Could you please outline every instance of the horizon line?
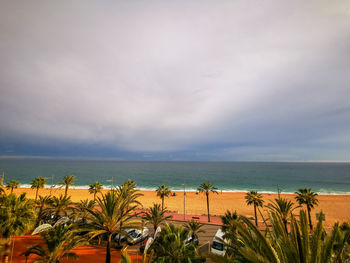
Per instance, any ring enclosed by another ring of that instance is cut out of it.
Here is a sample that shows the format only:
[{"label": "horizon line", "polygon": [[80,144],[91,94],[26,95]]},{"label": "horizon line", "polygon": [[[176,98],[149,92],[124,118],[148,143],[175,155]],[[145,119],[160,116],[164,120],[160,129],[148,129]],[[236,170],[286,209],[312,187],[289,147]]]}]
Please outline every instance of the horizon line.
[{"label": "horizon line", "polygon": [[52,156],[30,155],[0,155],[0,160],[13,159],[32,159],[61,160],[65,160],[70,161],[68,160],[81,161],[108,161],[131,162],[259,162],[288,163],[350,163],[350,160],[220,160],[178,160],[172,159],[166,160],[152,160],[132,159],[128,159],[117,157],[92,157],[60,156]]}]

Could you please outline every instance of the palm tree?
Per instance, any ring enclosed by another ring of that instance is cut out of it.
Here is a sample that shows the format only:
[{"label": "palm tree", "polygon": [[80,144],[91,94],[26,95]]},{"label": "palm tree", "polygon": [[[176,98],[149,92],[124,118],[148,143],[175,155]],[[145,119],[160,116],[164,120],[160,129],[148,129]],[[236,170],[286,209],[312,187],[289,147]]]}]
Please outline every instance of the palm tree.
[{"label": "palm tree", "polygon": [[165,185],[163,184],[157,188],[156,193],[157,191],[157,196],[159,196],[161,198],[162,202],[162,211],[164,208],[164,199],[165,197],[169,197],[170,193],[171,195],[171,190]]},{"label": "palm tree", "polygon": [[[97,205],[100,207],[97,210],[88,208],[86,210],[89,215],[89,219],[88,223],[84,225],[84,229],[81,231],[89,231],[90,239],[102,235],[107,235],[106,256],[106,263],[110,263],[111,257],[111,241],[112,235],[118,234],[125,234],[124,229],[129,228],[138,228],[140,222],[134,219],[132,212],[136,206],[134,205],[130,205],[129,200],[124,198],[122,195],[117,195],[116,191],[111,191],[102,196],[102,198],[98,197],[97,200]],[[122,224],[122,228],[120,227]]]},{"label": "palm tree", "polygon": [[102,188],[103,190],[103,185],[96,181],[95,183],[89,185],[89,192],[90,194],[94,194],[94,202],[96,199],[96,194],[101,192]]},{"label": "palm tree", "polygon": [[54,221],[56,221],[62,216],[67,216],[70,209],[68,209],[69,207],[72,203],[69,195],[68,197],[66,196],[61,195],[58,197],[54,196],[52,199],[52,202],[49,208],[54,214]]},{"label": "palm tree", "polygon": [[11,180],[10,182],[6,184],[7,191],[8,190],[12,189],[11,190],[10,194],[11,193],[13,193],[13,189],[17,189],[20,184],[21,183],[16,180]]},{"label": "palm tree", "polygon": [[191,235],[192,240],[194,240],[199,237],[198,236],[199,233],[204,233],[205,231],[201,229],[203,226],[203,224],[199,222],[192,220],[188,222],[185,222],[187,223],[183,226],[188,229],[189,233],[189,235]]},{"label": "palm tree", "polygon": [[158,227],[159,226],[165,222],[166,220],[171,218],[171,216],[165,216],[165,213],[168,211],[161,209],[161,208],[159,204],[154,204],[153,207],[150,207],[149,212],[145,212],[143,219],[147,221],[148,223],[152,224],[154,228],[154,233]]},{"label": "palm tree", "polygon": [[225,233],[224,238],[224,239],[228,239],[236,235],[236,224],[239,219],[239,217],[236,211],[232,212],[228,210],[227,210],[223,216],[221,216],[222,226],[221,228],[224,233]]},{"label": "palm tree", "polygon": [[94,200],[90,200],[86,199],[84,200],[80,200],[80,202],[76,205],[75,212],[75,216],[78,217],[79,221],[83,224],[85,224],[87,221],[89,215],[87,211],[87,209],[93,209],[95,205],[95,201]]},{"label": "palm tree", "polygon": [[262,195],[256,191],[251,190],[251,191],[247,193],[245,197],[247,205],[252,205],[254,206],[254,210],[255,222],[256,226],[258,226],[257,213],[257,207],[263,207],[263,204],[264,202],[262,198]]},{"label": "palm tree", "polygon": [[172,224],[166,224],[160,233],[157,239],[158,241],[151,245],[154,252],[154,262],[159,262],[176,263],[180,262],[184,263],[197,262],[203,262],[196,249],[195,244],[191,243],[190,244],[186,243],[187,238],[188,240],[189,231],[187,228],[177,227]]},{"label": "palm tree", "polygon": [[50,196],[39,196],[39,198],[36,202],[38,208],[39,206],[39,210],[37,212],[37,217],[35,225],[35,227],[38,227],[40,225],[41,221],[44,217],[48,216],[48,208],[52,205],[53,201],[52,197]]},{"label": "palm tree", "polygon": [[[34,207],[32,200],[27,199],[25,193],[18,196],[11,194],[4,198],[0,207],[0,235],[3,239],[4,243],[2,250],[8,251],[10,244],[10,239],[12,236],[19,235],[25,232],[33,226],[35,216]],[[3,262],[7,262],[9,253],[3,253]]]},{"label": "palm tree", "polygon": [[75,176],[72,174],[68,174],[64,176],[64,182],[60,184],[64,186],[65,186],[65,196],[67,196],[68,188],[74,184]]},{"label": "palm tree", "polygon": [[31,186],[32,189],[36,189],[36,193],[35,200],[36,202],[38,195],[38,191],[40,187],[40,189],[44,188],[44,187],[46,183],[46,179],[40,176],[38,177],[37,177],[32,181]]},{"label": "palm tree", "polygon": [[279,198],[275,199],[275,202],[269,203],[266,207],[275,212],[279,214],[283,222],[286,233],[288,233],[288,229],[287,226],[288,220],[295,209],[300,207],[293,207],[294,205],[294,203],[286,199],[282,198]]},{"label": "palm tree", "polygon": [[[328,236],[322,224],[322,220],[319,221],[314,231],[310,231],[305,211],[300,209],[299,221],[295,216],[291,215],[291,231],[288,235],[284,229],[284,223],[280,214],[272,210],[269,213],[270,228],[266,223],[266,230],[261,231],[246,217],[240,216],[238,221],[236,221],[236,227],[239,241],[228,245],[234,247],[237,253],[230,258],[222,259],[222,262],[251,262],[292,263],[337,262],[345,262],[350,258],[350,254],[343,253],[348,245],[344,239],[345,235],[341,233],[341,229],[337,223],[333,226],[333,230]],[[338,260],[339,254],[343,261]],[[341,250],[341,254],[337,253]]]},{"label": "palm tree", "polygon": [[310,212],[311,214],[311,209],[318,205],[318,201],[317,196],[318,194],[312,191],[311,192],[311,188],[302,188],[304,189],[300,189],[296,192],[294,192],[298,195],[295,197],[300,206],[304,204],[305,204],[307,208],[309,223],[311,231],[313,229],[311,217]]},{"label": "palm tree", "polygon": [[58,224],[58,225],[47,230],[41,233],[40,234],[45,243],[45,246],[41,245],[34,245],[28,248],[28,249],[25,253],[29,255],[32,254],[39,256],[37,257],[34,262],[51,263],[59,263],[63,258],[77,259],[78,255],[70,251],[74,248],[87,243],[85,239],[74,233],[72,225],[66,226],[63,224]]},{"label": "palm tree", "polygon": [[209,201],[209,193],[212,192],[218,194],[217,189],[217,188],[212,185],[209,181],[202,183],[198,188],[197,190],[200,192],[201,192],[205,193],[206,197],[207,204],[208,222],[210,222],[210,218]]},{"label": "palm tree", "polygon": [[136,190],[136,185],[132,180],[128,180],[123,183],[123,184],[116,187],[116,194],[127,200],[128,205],[133,205],[140,206],[142,205],[138,200],[139,197],[143,196],[143,194],[139,193],[137,189]]}]

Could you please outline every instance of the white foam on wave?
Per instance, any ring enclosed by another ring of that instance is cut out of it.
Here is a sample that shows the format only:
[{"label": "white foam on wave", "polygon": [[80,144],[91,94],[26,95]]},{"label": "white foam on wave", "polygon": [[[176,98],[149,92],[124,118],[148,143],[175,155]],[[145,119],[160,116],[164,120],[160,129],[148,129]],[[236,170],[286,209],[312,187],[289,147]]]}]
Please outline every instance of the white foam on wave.
[{"label": "white foam on wave", "polygon": [[[350,192],[346,191],[332,191],[324,189],[319,190],[316,194],[323,195],[350,195]],[[220,192],[227,193],[245,193],[250,191],[252,189],[219,189],[216,191]],[[71,189],[89,189],[89,185],[75,185],[68,187]],[[137,190],[144,191],[154,191],[158,188],[156,187],[137,187]],[[57,184],[59,185],[45,185],[45,188],[48,189],[52,188],[55,189],[60,189],[64,188],[64,186]],[[259,190],[258,189],[259,193],[266,194],[277,194],[277,192],[275,191],[269,191]],[[185,190],[184,189],[180,187],[176,187],[172,188],[170,187],[173,192],[182,192]],[[186,188],[185,191],[188,192],[197,192],[197,188]],[[31,188],[31,184],[22,184],[21,183],[20,188]],[[104,184],[103,189],[111,189],[111,185],[105,185]],[[296,192],[284,192],[284,191],[280,193],[283,194],[293,194]]]}]

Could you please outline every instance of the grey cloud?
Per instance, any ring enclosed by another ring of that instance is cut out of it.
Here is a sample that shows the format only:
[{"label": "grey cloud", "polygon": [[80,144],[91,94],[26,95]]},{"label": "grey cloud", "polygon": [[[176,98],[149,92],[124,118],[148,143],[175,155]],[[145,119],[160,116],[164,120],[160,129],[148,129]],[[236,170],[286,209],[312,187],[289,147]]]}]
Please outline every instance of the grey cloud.
[{"label": "grey cloud", "polygon": [[[245,158],[268,159],[278,155],[284,158],[326,158],[329,146],[317,147],[324,141],[339,141],[349,146],[347,135],[350,130],[349,94],[350,72],[349,52],[350,20],[348,1],[292,1],[172,1],[101,1],[50,2],[46,1],[20,2],[2,2],[0,13],[0,84],[1,92],[0,103],[1,137],[11,140],[61,141],[103,145],[136,152],[195,151],[203,145],[228,145],[219,149],[207,150],[209,155],[218,155],[221,159],[234,158],[241,152]],[[339,158],[350,158],[350,152],[339,150]],[[229,145],[248,145],[244,150]]]}]

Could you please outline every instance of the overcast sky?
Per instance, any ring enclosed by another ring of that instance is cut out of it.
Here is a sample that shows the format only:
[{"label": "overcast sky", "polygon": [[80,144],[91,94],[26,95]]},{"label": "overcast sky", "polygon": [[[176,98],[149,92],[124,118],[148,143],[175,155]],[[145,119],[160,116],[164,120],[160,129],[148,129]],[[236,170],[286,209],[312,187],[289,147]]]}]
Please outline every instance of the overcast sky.
[{"label": "overcast sky", "polygon": [[349,0],[307,1],[193,0],[125,1],[0,1],[0,156],[51,156],[85,158],[111,158],[135,160],[310,161],[350,161],[350,4]]}]

